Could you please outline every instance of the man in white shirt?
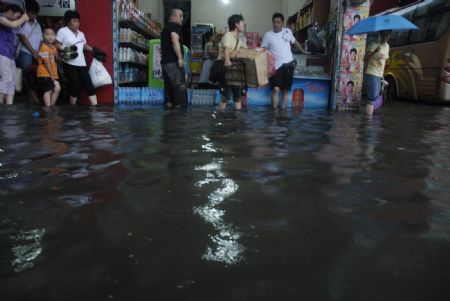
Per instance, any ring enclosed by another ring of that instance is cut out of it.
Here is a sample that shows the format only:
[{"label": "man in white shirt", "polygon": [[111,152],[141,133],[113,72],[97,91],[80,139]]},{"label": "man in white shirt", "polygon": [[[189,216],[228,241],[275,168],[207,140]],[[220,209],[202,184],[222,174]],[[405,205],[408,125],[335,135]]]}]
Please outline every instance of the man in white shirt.
[{"label": "man in white shirt", "polygon": [[38,53],[42,38],[43,33],[41,27],[36,18],[40,10],[39,4],[34,0],[26,0],[26,9],[29,17],[29,21],[25,22],[19,30],[17,34],[20,42],[19,41],[17,52],[18,53],[17,60],[17,66],[23,70],[24,74],[25,82],[27,85],[30,99],[35,102],[38,102],[38,100],[33,83],[35,82],[35,68],[32,68],[37,61],[39,57]]},{"label": "man in white shirt", "polygon": [[275,57],[275,64],[276,72],[270,79],[270,84],[272,91],[272,103],[275,110],[278,108],[278,96],[281,89],[282,92],[282,109],[284,110],[286,107],[288,95],[292,85],[296,62],[294,61],[291,49],[291,44],[295,45],[296,49],[303,53],[307,53],[295,38],[292,32],[289,28],[283,28],[284,20],[284,16],[280,13],[275,13],[272,18],[273,31],[270,31],[265,34],[263,40],[261,47],[265,48],[271,52]]}]

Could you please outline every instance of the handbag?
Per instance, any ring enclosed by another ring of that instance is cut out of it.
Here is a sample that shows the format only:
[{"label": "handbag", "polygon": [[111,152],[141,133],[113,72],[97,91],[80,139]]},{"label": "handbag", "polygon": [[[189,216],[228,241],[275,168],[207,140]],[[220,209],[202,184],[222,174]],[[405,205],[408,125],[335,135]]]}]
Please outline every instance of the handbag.
[{"label": "handbag", "polygon": [[224,73],[224,59],[219,59],[214,61],[212,66],[211,67],[209,79],[212,82],[219,82],[222,80]]},{"label": "handbag", "polygon": [[[211,68],[210,73],[209,80],[212,82],[222,82],[224,79],[225,66],[224,65],[224,59],[218,59],[216,60],[215,60]],[[233,51],[235,51],[237,48],[239,41],[239,39],[237,38],[235,47]]]}]

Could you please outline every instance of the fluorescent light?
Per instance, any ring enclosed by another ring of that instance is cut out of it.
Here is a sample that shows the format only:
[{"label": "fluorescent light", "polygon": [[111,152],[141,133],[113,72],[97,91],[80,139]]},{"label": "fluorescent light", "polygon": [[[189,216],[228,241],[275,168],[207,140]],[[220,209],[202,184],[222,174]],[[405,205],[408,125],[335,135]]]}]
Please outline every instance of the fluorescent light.
[{"label": "fluorescent light", "polygon": [[228,4],[229,2],[229,0],[222,0],[222,1],[224,4]]}]

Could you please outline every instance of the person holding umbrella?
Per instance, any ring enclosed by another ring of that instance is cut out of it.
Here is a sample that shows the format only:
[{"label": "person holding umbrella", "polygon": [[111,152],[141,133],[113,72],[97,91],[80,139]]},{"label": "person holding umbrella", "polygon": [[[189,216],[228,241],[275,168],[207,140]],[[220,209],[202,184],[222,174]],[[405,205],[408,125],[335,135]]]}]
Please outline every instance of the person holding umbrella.
[{"label": "person holding umbrella", "polygon": [[364,83],[366,87],[368,99],[368,103],[366,107],[366,112],[369,116],[373,114],[375,100],[380,95],[382,79],[383,78],[385,63],[389,56],[389,45],[388,43],[392,29],[393,30],[403,31],[408,30],[418,30],[418,27],[403,17],[398,15],[388,15],[373,16],[362,20],[353,25],[346,33],[349,35],[356,35],[373,32],[379,32],[379,43],[372,43],[367,49],[366,55],[367,65],[367,69],[365,74]]},{"label": "person holding umbrella", "polygon": [[374,108],[374,103],[377,98],[380,94],[385,65],[386,60],[389,58],[389,50],[390,48],[388,42],[390,37],[391,31],[389,30],[384,30],[379,32],[379,43],[371,43],[367,49],[366,56],[367,62],[367,67],[364,79],[365,86],[366,86],[368,102],[366,106],[366,115],[372,115]]}]

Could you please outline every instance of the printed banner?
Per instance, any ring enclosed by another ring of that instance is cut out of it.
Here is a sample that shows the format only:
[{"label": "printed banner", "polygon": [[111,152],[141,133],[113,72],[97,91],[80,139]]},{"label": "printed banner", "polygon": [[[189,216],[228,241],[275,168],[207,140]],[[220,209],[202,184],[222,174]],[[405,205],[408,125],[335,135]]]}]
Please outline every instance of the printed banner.
[{"label": "printed banner", "polygon": [[[301,109],[305,108],[320,109],[328,109],[328,102],[330,94],[330,82],[328,79],[324,80],[316,79],[306,79],[294,78],[294,80],[291,91],[289,93],[288,98],[287,107]],[[267,85],[257,89],[253,88],[248,88],[247,101],[247,105],[253,105],[272,106],[271,98],[272,92],[269,86]]]},{"label": "printed banner", "polygon": [[53,16],[62,17],[67,10],[75,10],[76,8],[75,4],[75,0],[37,0],[40,6],[40,11],[39,15],[42,16]]},{"label": "printed banner", "polygon": [[[364,59],[366,44],[366,34],[360,35],[348,35],[344,34],[342,46],[341,64],[340,65],[339,97],[337,103],[337,110],[344,111],[355,111],[359,110],[361,103],[361,99],[363,80]],[[368,17],[370,8],[370,1],[359,4],[354,4],[348,3],[344,16],[344,32],[361,20]]]}]

